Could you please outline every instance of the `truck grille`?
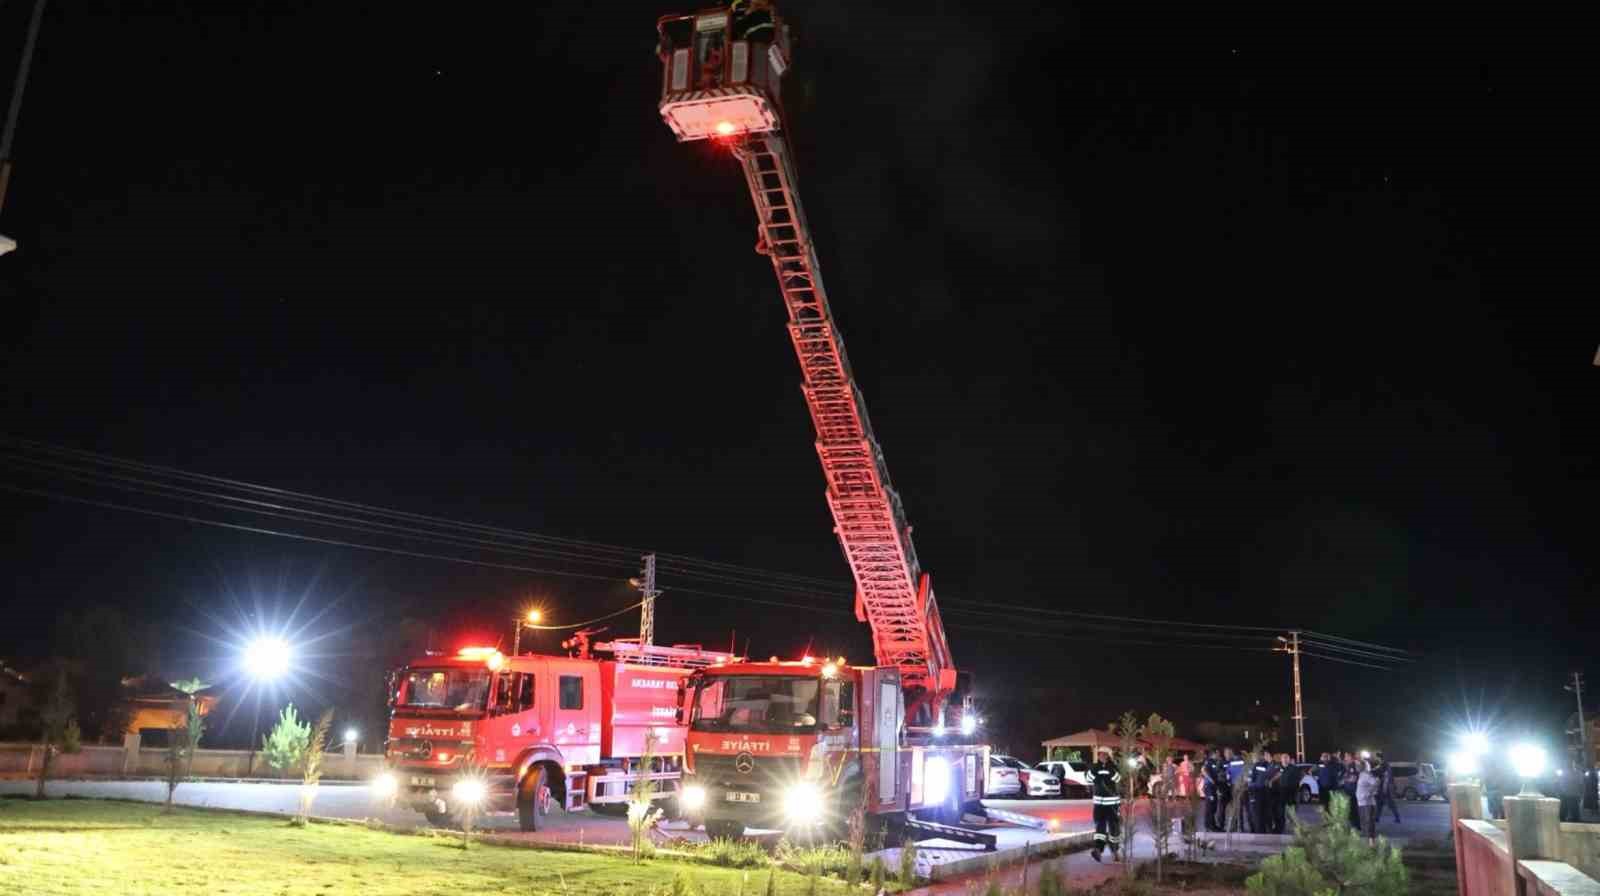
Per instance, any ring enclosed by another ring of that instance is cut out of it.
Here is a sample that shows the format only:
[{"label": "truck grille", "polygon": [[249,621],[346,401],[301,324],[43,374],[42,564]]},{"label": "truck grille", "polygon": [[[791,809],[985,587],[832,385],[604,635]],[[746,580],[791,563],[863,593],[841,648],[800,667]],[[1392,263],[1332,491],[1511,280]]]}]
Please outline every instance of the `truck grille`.
[{"label": "truck grille", "polygon": [[780,789],[799,779],[801,767],[801,758],[790,756],[753,756],[754,768],[748,773],[742,773],[736,768],[736,756],[696,754],[694,758],[695,776],[707,784],[734,789],[751,789],[768,787]]}]

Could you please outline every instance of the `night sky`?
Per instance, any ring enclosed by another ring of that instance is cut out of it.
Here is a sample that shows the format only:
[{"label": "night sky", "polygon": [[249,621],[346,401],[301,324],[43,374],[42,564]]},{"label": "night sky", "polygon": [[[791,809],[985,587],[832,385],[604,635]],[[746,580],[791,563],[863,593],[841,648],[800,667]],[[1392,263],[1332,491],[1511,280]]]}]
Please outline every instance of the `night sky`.
[{"label": "night sky", "polygon": [[[799,43],[786,97],[823,273],[874,423],[947,614],[954,654],[994,713],[996,742],[1032,757],[1038,737],[1102,724],[1125,708],[1191,721],[1240,717],[1258,700],[1280,712],[1290,698],[1286,658],[1174,625],[1092,627],[1071,612],[1311,630],[1415,651],[1399,672],[1306,660],[1312,750],[1368,744],[1433,757],[1469,715],[1555,739],[1572,702],[1560,683],[1596,653],[1597,437],[1593,244],[1576,54],[1526,43],[1493,21],[1330,23],[1118,17],[1025,3],[996,18],[955,4],[787,6]],[[23,248],[0,261],[4,434],[381,507],[827,580],[811,594],[664,574],[658,638],[792,655],[810,645],[867,660],[871,643],[855,621],[777,293],[736,164],[712,145],[677,145],[655,112],[659,76],[652,4],[523,4],[518,11],[416,4],[151,2],[52,4],[21,117],[13,189],[0,224]],[[436,646],[510,635],[505,619],[532,596],[563,622],[626,608],[631,561],[600,567],[346,533],[75,482],[8,459],[0,483],[64,495],[497,563],[600,574],[576,579],[293,541],[14,493],[3,494],[5,593],[0,658],[22,663],[50,654],[56,618],[99,602],[165,627],[161,669],[216,678],[235,695],[229,640],[245,629],[289,623],[318,639],[289,695],[307,704],[355,701],[350,658],[409,618],[433,628]],[[8,86],[28,3],[0,6],[0,70]]]}]

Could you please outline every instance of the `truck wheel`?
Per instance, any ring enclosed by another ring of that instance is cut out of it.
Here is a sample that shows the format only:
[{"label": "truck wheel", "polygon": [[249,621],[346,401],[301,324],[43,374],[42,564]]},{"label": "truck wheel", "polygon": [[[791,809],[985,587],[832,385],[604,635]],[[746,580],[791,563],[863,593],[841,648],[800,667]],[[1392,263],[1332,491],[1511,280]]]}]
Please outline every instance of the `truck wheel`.
[{"label": "truck wheel", "polygon": [[543,816],[548,815],[550,799],[546,768],[542,765],[536,765],[525,776],[519,789],[517,805],[520,831],[533,832],[539,830]]},{"label": "truck wheel", "polygon": [[742,839],[745,827],[742,822],[723,820],[706,820],[705,827],[708,838],[714,840],[723,839],[736,841]]}]

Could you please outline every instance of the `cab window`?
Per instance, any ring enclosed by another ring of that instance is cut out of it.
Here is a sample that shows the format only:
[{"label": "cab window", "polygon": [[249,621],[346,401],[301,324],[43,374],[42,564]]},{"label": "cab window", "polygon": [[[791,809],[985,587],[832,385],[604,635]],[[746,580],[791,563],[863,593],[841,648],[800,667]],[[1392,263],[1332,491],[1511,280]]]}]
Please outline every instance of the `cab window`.
[{"label": "cab window", "polygon": [[831,680],[824,683],[821,699],[821,725],[826,728],[848,727],[853,721],[853,683],[847,681]]},{"label": "cab window", "polygon": [[563,710],[578,710],[583,708],[583,680],[581,676],[572,676],[564,675],[559,677],[559,708]]}]

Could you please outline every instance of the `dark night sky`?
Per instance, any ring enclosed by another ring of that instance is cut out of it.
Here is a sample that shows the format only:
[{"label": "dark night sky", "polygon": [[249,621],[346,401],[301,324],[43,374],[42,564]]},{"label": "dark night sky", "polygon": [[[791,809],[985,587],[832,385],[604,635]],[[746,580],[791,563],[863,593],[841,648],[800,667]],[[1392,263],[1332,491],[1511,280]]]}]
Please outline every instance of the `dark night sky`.
[{"label": "dark night sky", "polygon": [[[948,3],[900,7],[828,2],[790,10],[801,42],[787,100],[826,280],[879,435],[942,599],[1232,624],[1298,626],[1420,651],[1414,670],[1391,674],[1307,660],[1307,693],[1343,721],[1312,749],[1363,738],[1431,754],[1467,710],[1501,715],[1509,727],[1559,721],[1569,707],[1559,682],[1594,652],[1597,416],[1593,279],[1576,262],[1593,252],[1575,56],[1459,19],[1418,39],[1354,21],[1307,36],[1310,23],[1115,19],[1027,5],[996,19]],[[14,191],[0,223],[24,248],[1,261],[3,432],[180,468],[465,520],[845,581],[781,310],[736,167],[708,145],[677,146],[657,117],[652,4],[524,4],[521,13],[415,4],[151,2],[52,5],[20,126]],[[625,587],[296,543],[14,495],[5,497],[7,596],[0,657],[39,655],[54,616],[98,600],[179,624],[167,661],[176,671],[226,674],[216,637],[242,600],[310,618],[333,654],[401,615],[432,619],[446,638],[487,629],[529,592],[570,620],[627,605]],[[1027,614],[992,612],[977,631],[951,625],[954,653],[992,700],[1027,693],[1056,732],[1099,724],[1126,707],[1195,720],[1289,699],[1285,659],[1265,653],[1099,643]],[[669,592],[663,638],[724,641],[732,628],[759,654],[798,651],[810,637],[865,659],[868,642],[851,618]],[[99,492],[0,466],[0,481],[168,509],[152,499]],[[9,68],[26,4],[0,7],[0,67]]]}]

